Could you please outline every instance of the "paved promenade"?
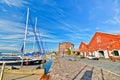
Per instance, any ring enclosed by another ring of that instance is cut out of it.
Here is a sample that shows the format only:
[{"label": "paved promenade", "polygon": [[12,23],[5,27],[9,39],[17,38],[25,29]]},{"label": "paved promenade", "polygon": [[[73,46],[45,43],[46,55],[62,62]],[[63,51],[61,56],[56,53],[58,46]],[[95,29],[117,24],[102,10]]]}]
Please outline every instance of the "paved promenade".
[{"label": "paved promenade", "polygon": [[15,74],[5,73],[3,79],[4,80],[41,80],[39,79],[43,76],[41,75],[28,74],[26,75]]},{"label": "paved promenade", "polygon": [[120,62],[116,62],[106,61],[108,62],[104,61],[98,60],[99,61],[95,60],[81,59],[83,60],[80,60],[80,62],[93,66],[94,66],[107,70],[115,73],[120,75]]},{"label": "paved promenade", "polygon": [[90,66],[79,61],[68,60],[70,59],[66,57],[57,56],[56,59],[55,59],[49,74],[50,74],[51,78],[51,80],[120,80],[120,76],[118,76],[107,71],[100,68]]},{"label": "paved promenade", "polygon": [[[82,59],[78,59],[77,57],[77,60],[81,62],[86,64],[87,65],[98,67],[104,69],[115,73],[120,75],[120,62],[113,62],[109,60],[104,60],[102,59],[98,60],[94,60],[84,59],[86,58]],[[65,56],[65,58],[74,60],[74,57],[72,56],[68,56],[70,57]]]}]

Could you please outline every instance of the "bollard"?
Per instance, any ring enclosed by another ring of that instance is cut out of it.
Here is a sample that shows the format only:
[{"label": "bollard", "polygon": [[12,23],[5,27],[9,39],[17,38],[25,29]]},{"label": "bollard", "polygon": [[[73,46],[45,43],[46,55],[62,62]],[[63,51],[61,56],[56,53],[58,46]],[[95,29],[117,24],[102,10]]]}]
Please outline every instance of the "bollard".
[{"label": "bollard", "polygon": [[5,61],[2,65],[2,68],[0,76],[0,80],[3,80],[4,71],[5,67]]},{"label": "bollard", "polygon": [[41,63],[40,66],[41,69],[44,69],[44,63]]},{"label": "bollard", "polygon": [[46,74],[45,74],[39,79],[42,80],[49,80],[50,76]]},{"label": "bollard", "polygon": [[112,58],[112,62],[115,62],[115,60],[113,56]]}]

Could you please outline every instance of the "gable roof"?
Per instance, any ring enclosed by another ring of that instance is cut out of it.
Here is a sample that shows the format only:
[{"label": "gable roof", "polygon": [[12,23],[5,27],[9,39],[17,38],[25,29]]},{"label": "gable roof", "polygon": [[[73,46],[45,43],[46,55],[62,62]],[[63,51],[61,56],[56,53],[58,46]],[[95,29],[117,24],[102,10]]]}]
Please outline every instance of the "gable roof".
[{"label": "gable roof", "polygon": [[81,43],[79,47],[80,50],[84,50],[88,48],[88,45],[86,43],[82,42]]},{"label": "gable roof", "polygon": [[120,39],[120,35],[116,35],[105,33],[100,32],[96,32],[91,40],[88,45],[90,46],[92,43],[92,42],[95,38],[95,37],[99,36],[103,37],[103,36],[107,38],[111,38],[113,41],[113,39],[118,40]]}]

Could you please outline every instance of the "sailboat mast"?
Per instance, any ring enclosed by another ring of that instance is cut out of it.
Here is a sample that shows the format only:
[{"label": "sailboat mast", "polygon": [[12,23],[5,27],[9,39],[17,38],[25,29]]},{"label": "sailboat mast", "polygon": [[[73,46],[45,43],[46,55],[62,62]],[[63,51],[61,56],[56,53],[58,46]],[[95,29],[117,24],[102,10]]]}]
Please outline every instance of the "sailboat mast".
[{"label": "sailboat mast", "polygon": [[27,11],[26,24],[25,34],[24,39],[24,43],[23,50],[24,48],[22,55],[22,57],[21,68],[23,67],[23,59],[24,55],[26,52],[26,41],[28,30],[27,32],[28,27],[28,23],[29,13],[29,9],[28,7]]},{"label": "sailboat mast", "polygon": [[29,9],[28,7],[27,11],[26,24],[25,34],[24,39],[24,52],[23,52],[25,55],[26,51],[26,40],[28,32],[28,23],[29,13]]},{"label": "sailboat mast", "polygon": [[[36,34],[36,30],[37,22],[37,16],[35,19],[35,28],[34,26],[35,30],[34,28]],[[34,52],[35,40],[36,40],[34,36],[34,40],[33,49]]]}]

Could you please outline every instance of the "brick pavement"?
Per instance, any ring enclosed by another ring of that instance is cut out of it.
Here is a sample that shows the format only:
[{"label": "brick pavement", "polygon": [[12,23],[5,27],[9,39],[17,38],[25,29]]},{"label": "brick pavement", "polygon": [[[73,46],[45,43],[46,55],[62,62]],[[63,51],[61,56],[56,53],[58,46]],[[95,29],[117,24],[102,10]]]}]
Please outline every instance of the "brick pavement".
[{"label": "brick pavement", "polygon": [[118,76],[109,72],[105,70],[103,70],[99,68],[90,66],[80,62],[81,61],[76,61],[70,60],[67,58],[59,56],[57,56],[56,59],[55,59],[53,64],[50,70],[50,73],[49,73],[51,77],[52,80],[120,80],[120,76]]}]

